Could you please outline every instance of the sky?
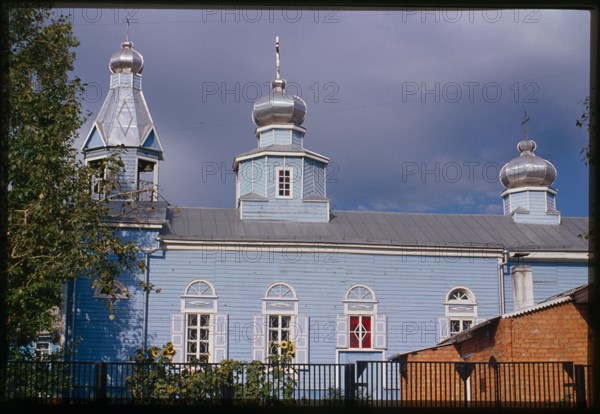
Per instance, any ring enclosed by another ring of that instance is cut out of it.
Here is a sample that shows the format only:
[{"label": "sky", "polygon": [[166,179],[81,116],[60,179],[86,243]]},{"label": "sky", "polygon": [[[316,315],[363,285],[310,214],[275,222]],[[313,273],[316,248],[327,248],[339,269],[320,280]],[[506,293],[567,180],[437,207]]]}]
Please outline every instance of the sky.
[{"label": "sky", "polygon": [[171,204],[183,207],[235,207],[235,176],[231,170],[234,157],[257,146],[251,115],[253,102],[269,92],[268,85],[275,75],[275,35],[280,37],[281,75],[288,81],[288,92],[301,96],[307,103],[305,148],[331,158],[326,186],[332,209],[434,213],[502,214],[500,168],[519,154],[516,145],[525,136],[521,122],[527,111],[529,137],[537,142],[536,154],[551,161],[557,169],[557,207],[564,216],[588,216],[588,170],[580,152],[587,142],[587,131],[574,125],[583,112],[583,99],[589,95],[589,13],[585,11],[551,10],[454,11],[428,10],[368,11],[265,9],[259,10],[240,8],[233,10],[105,9],[69,9],[75,34],[80,41],[74,71],[87,85],[83,108],[92,114],[82,129],[76,144],[80,147],[109,90],[109,59],[126,37],[126,17],[130,18],[129,38],[144,58],[143,92],[165,152],[160,169],[160,195]]}]

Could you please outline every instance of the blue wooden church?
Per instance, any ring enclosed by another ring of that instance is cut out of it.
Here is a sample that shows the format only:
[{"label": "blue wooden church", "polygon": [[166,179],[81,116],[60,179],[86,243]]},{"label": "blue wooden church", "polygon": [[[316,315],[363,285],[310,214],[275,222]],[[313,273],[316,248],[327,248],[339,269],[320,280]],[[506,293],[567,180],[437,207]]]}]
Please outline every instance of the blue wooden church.
[{"label": "blue wooden church", "polygon": [[[119,295],[116,317],[110,320],[105,295],[83,279],[69,285],[66,291],[64,345],[73,350],[72,359],[82,361],[124,361],[138,349],[172,342],[177,352],[174,361],[264,360],[281,351],[280,343],[293,344],[296,363],[349,363],[359,360],[385,360],[395,354],[432,346],[483,321],[513,310],[527,308],[553,295],[588,282],[588,242],[580,235],[588,230],[588,218],[563,218],[557,209],[556,190],[552,187],[557,171],[551,163],[534,154],[537,144],[526,136],[517,146],[519,153],[500,170],[504,215],[420,214],[331,210],[325,182],[329,158],[305,148],[306,103],[299,97],[288,95],[278,68],[269,93],[253,105],[257,146],[232,158],[236,175],[236,205],[230,208],[175,207],[158,200],[159,167],[163,157],[163,148],[142,91],[143,56],[127,40],[110,59],[110,91],[82,147],[86,163],[97,163],[118,149],[126,168],[120,179],[125,195],[110,203],[111,215],[107,222],[127,239],[137,241],[147,269],[139,274],[124,274],[115,282]],[[161,293],[145,293],[138,282],[152,283]],[[95,198],[107,196],[98,189]]]}]

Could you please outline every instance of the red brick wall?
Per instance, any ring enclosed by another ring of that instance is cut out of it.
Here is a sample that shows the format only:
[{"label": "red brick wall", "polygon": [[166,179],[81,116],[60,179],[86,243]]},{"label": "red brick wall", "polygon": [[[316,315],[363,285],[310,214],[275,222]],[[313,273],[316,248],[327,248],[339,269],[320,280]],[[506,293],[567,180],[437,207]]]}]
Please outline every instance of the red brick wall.
[{"label": "red brick wall", "polygon": [[497,324],[493,324],[473,332],[473,336],[460,344],[459,351],[462,356],[470,355],[468,362],[488,362],[492,356],[499,362],[544,362],[571,361],[577,364],[588,364],[591,357],[589,352],[590,346],[589,340],[590,328],[588,323],[587,306],[568,302],[513,318],[499,320]]},{"label": "red brick wall", "polygon": [[[403,401],[426,401],[432,403],[439,401],[457,401],[463,399],[466,391],[464,384],[452,363],[446,365],[441,362],[489,362],[492,357],[498,362],[524,363],[506,365],[476,364],[470,374],[469,397],[473,402],[492,403],[499,399],[506,402],[515,401],[545,401],[549,403],[559,403],[573,399],[572,390],[565,386],[572,381],[562,364],[548,364],[569,361],[578,364],[590,364],[591,356],[590,331],[587,306],[568,302],[512,318],[496,320],[472,332],[470,337],[457,344],[441,346],[406,354],[407,367],[403,378],[401,392]],[[546,364],[528,364],[532,362],[543,362]]]}]

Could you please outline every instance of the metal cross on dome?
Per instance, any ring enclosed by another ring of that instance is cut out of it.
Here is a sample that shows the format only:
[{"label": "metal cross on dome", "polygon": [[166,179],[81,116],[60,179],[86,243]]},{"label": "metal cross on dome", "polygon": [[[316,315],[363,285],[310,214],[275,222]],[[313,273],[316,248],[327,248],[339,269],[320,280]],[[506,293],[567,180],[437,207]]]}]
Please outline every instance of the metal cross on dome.
[{"label": "metal cross on dome", "polygon": [[280,79],[280,70],[279,45],[279,38],[277,35],[276,38],[276,79]]},{"label": "metal cross on dome", "polygon": [[129,42],[129,38],[128,38],[130,27],[130,22],[129,17],[126,17],[126,42]]},{"label": "metal cross on dome", "polygon": [[524,126],[524,130],[525,140],[528,140],[528,123],[530,119],[530,118],[527,113],[527,111],[525,111],[523,120],[520,124]]}]

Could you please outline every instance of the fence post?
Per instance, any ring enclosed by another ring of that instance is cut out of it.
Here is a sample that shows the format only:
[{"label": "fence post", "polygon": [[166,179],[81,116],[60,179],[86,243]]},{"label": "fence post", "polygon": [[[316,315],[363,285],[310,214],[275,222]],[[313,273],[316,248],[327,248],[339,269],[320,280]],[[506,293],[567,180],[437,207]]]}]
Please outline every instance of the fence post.
[{"label": "fence post", "polygon": [[575,365],[575,376],[574,380],[576,403],[576,408],[586,408],[586,395],[585,372],[585,367],[582,365]]},{"label": "fence post", "polygon": [[96,402],[102,404],[107,404],[107,364],[104,362],[99,362],[95,364],[95,392]]},{"label": "fence post", "polygon": [[355,364],[344,364],[344,397],[346,405],[351,405],[354,403],[356,391],[355,374]]}]

